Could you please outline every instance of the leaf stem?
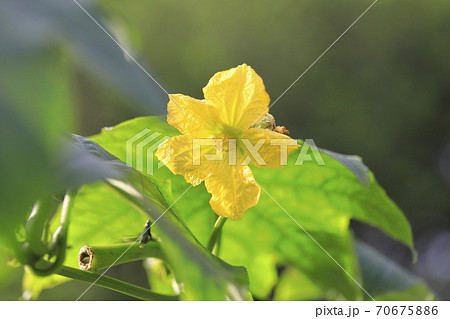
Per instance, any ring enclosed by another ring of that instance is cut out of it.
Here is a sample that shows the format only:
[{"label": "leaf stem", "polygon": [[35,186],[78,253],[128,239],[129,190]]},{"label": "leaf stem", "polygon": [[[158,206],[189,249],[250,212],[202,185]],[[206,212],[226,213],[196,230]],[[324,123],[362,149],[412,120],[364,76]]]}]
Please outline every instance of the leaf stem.
[{"label": "leaf stem", "polygon": [[116,265],[126,263],[132,261],[145,259],[150,257],[165,260],[165,258],[158,242],[151,241],[141,247],[138,242],[101,246],[82,246],[78,254],[78,261],[80,269],[85,270],[96,270],[106,268],[113,264]]},{"label": "leaf stem", "polygon": [[220,216],[219,216],[216,221],[213,227],[208,240],[206,247],[209,251],[213,252],[215,246],[220,236],[222,228],[227,219],[227,218]]},{"label": "leaf stem", "polygon": [[180,299],[178,295],[166,295],[155,293],[147,289],[119,280],[106,276],[101,276],[98,274],[85,271],[66,266],[62,266],[56,273],[61,276],[86,282],[90,283],[94,283],[99,286],[109,289],[143,300],[160,301],[167,300],[171,300],[175,301]]}]

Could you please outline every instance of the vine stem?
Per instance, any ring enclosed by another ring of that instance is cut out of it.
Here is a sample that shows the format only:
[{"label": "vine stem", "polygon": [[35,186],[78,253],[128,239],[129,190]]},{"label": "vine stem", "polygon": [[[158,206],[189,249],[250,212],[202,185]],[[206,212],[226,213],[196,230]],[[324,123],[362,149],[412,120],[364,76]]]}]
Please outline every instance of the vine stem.
[{"label": "vine stem", "polygon": [[219,216],[216,221],[213,227],[206,245],[206,248],[211,252],[213,252],[214,248],[215,247],[217,242],[220,237],[221,231],[223,226],[227,219],[226,217],[220,216]]},{"label": "vine stem", "polygon": [[78,254],[78,261],[80,269],[88,271],[89,270],[95,270],[107,268],[113,264],[116,265],[132,261],[145,259],[150,257],[165,260],[165,258],[158,243],[154,241],[151,241],[142,246],[138,242],[101,246],[82,246]]},{"label": "vine stem", "polygon": [[[73,204],[76,192],[75,190],[70,190],[65,194],[61,208],[60,220],[60,224],[53,234],[50,241],[45,244],[45,251],[43,251],[38,255],[34,254],[34,259],[27,263],[35,275],[47,276],[53,273],[62,266],[66,255],[68,229],[70,220],[70,214]],[[28,221],[30,224],[28,229],[27,238],[28,247],[31,247],[31,241],[38,239],[32,238],[38,234],[42,237],[43,229],[35,230],[36,226],[45,226],[41,219],[42,217],[39,212],[39,206],[34,206],[37,207],[37,212],[31,215]],[[52,207],[52,202],[54,201],[51,197],[47,199],[46,211],[47,210]],[[49,254],[49,258],[56,257],[52,263],[44,256]],[[24,253],[29,256],[34,252],[28,250]],[[45,212],[46,219],[50,216],[50,212]],[[60,205],[54,205],[53,210]],[[28,235],[33,236],[33,237],[28,237]],[[40,217],[39,220],[35,218]]]},{"label": "vine stem", "polygon": [[119,292],[142,300],[157,301],[162,301],[167,300],[174,301],[179,300],[179,295],[169,295],[159,294],[138,286],[119,280],[106,276],[101,276],[98,274],[85,271],[63,265],[56,273],[58,275],[73,279],[90,283],[94,283],[99,286]]},{"label": "vine stem", "polygon": [[55,213],[59,206],[59,202],[54,199],[52,195],[50,195],[43,198],[36,202],[27,221],[25,228],[27,240],[29,247],[31,253],[37,256],[42,256],[46,254],[48,250],[47,243],[43,241],[43,233],[48,219],[51,215]]}]

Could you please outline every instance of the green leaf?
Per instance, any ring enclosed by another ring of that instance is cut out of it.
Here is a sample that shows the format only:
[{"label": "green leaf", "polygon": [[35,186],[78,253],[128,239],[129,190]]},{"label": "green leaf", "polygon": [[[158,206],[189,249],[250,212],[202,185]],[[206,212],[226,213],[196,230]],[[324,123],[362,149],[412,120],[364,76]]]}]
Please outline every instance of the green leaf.
[{"label": "green leaf", "polygon": [[319,148],[320,151],[328,155],[339,162],[352,172],[365,187],[369,187],[370,183],[370,175],[368,167],[363,164],[361,157],[354,155],[346,155],[327,150],[325,149]]},{"label": "green leaf", "polygon": [[430,292],[426,284],[419,284],[414,286],[403,291],[396,291],[384,294],[376,297],[376,301],[430,301],[435,300],[434,294]]},{"label": "green leaf", "polygon": [[143,262],[143,266],[146,272],[149,283],[151,290],[158,293],[169,294],[179,293],[179,288],[178,288],[172,271],[171,271],[166,263],[158,259],[152,258],[148,258]]},{"label": "green leaf", "polygon": [[368,245],[358,240],[355,247],[360,262],[363,282],[366,289],[378,300],[428,300],[434,296],[428,289],[423,279],[418,277],[389,259]]},{"label": "green leaf", "polygon": [[[320,153],[325,165],[318,165],[313,161],[304,161],[301,166],[295,165],[301,150],[292,153],[287,167],[270,169],[262,168],[252,168],[256,179],[263,189],[259,204],[247,212],[241,220],[228,223],[224,226],[220,254],[223,259],[233,264],[243,265],[249,270],[250,287],[253,294],[259,298],[266,298],[277,281],[276,266],[286,264],[293,266],[306,275],[326,292],[333,290],[336,296],[340,294],[349,299],[361,298],[362,293],[356,282],[360,282],[359,269],[353,248],[352,236],[349,230],[349,221],[353,218],[361,220],[378,227],[390,235],[412,248],[412,239],[410,227],[402,213],[379,186],[371,173],[369,187],[364,187],[358,178],[365,180],[364,166],[353,157],[328,152],[340,161],[325,153]],[[158,132],[160,137],[178,135],[177,131],[165,123],[163,118],[140,118],[125,122],[94,137],[97,142],[122,160],[127,158],[127,141],[147,128],[153,133]],[[215,219],[215,215],[211,210],[208,203],[210,196],[201,184],[179,199],[175,205],[184,221],[197,237],[204,243]],[[172,190],[175,198],[181,195],[188,185],[182,176],[175,176],[165,167],[158,169],[156,159],[151,155],[163,138],[158,138],[150,142],[146,141],[146,149],[150,152],[139,152],[131,148],[133,161],[141,160],[144,164],[139,167],[145,168],[148,160],[153,166],[153,178],[162,180],[169,178],[172,182]],[[145,139],[144,135],[134,146]]]},{"label": "green leaf", "polygon": [[[311,231],[307,232],[327,251],[325,252],[281,210],[272,209],[269,205],[258,209],[254,209],[239,221],[225,225],[224,228],[220,254],[221,258],[232,263],[244,265],[248,269],[250,281],[250,287],[253,294],[259,298],[266,299],[277,280],[276,265],[290,265],[301,271],[311,280],[324,291],[332,290],[350,300],[361,299],[361,293],[359,288],[350,276],[359,282],[358,269],[352,247],[352,239],[350,234],[336,235]],[[349,275],[340,268],[341,265]],[[334,259],[330,258],[329,253]]]},{"label": "green leaf", "polygon": [[280,280],[276,288],[274,296],[274,300],[286,301],[287,300],[319,300],[324,299],[324,294],[323,290],[312,282],[306,275],[302,273],[296,268],[292,267],[288,267],[281,273]]},{"label": "green leaf", "polygon": [[399,240],[412,249],[413,245],[410,225],[401,211],[378,184],[372,174],[370,174],[370,185],[367,189],[361,185],[352,172],[348,170],[339,162],[330,156],[322,153],[322,157],[325,165],[317,165],[315,161],[305,161],[300,167],[295,164],[301,150],[292,153],[288,165],[284,168],[267,169],[253,168],[254,175],[259,182],[289,213],[295,214],[294,218],[307,229],[339,234],[345,233],[348,229],[348,223],[351,218],[357,219],[378,227],[392,237]]}]

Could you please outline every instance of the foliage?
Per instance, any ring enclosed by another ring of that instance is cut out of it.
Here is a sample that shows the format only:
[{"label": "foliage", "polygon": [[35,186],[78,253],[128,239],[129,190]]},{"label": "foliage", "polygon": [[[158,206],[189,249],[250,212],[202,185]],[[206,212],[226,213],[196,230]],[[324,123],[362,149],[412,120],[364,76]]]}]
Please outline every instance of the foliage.
[{"label": "foliage", "polygon": [[[355,264],[352,242],[348,227],[349,220],[353,217],[376,225],[412,248],[410,229],[402,214],[377,185],[372,176],[369,188],[364,187],[353,174],[337,161],[322,153],[326,165],[318,166],[314,161],[307,161],[301,166],[294,165],[300,151],[291,155],[287,168],[271,169],[263,169],[253,168],[257,180],[284,208],[279,207],[269,195],[263,193],[260,203],[239,221],[224,225],[220,256],[225,260],[238,265],[245,265],[249,270],[252,293],[261,298],[267,297],[276,282],[277,274],[276,267],[288,264],[293,264],[326,290],[333,289],[351,299],[361,295],[359,289],[354,283],[283,210],[283,208],[315,238],[353,276],[358,277],[358,268]],[[178,133],[160,118],[140,118],[119,125],[112,129],[105,130],[93,139],[123,160],[126,159],[126,140],[148,127],[166,137]],[[206,244],[207,237],[214,220],[214,215],[207,203],[209,196],[202,185],[190,190],[174,204],[182,218],[202,243]],[[175,176],[164,167],[158,170],[156,166],[157,160],[153,157],[152,162],[155,167],[154,179],[163,180],[171,179],[173,198],[178,198],[189,186],[181,176]],[[146,162],[151,159],[143,159],[143,167],[147,167]],[[148,149],[153,148],[150,142]]]},{"label": "foliage", "polygon": [[[14,254],[16,259],[26,265],[24,288],[35,299],[42,289],[53,287],[65,280],[61,275],[76,277],[67,269],[77,266],[76,255],[82,245],[107,245],[123,242],[125,237],[137,239],[147,218],[157,221],[151,231],[168,259],[159,268],[171,276],[149,276],[151,287],[163,287],[167,298],[196,299],[324,299],[370,299],[357,283],[360,283],[375,300],[430,298],[430,292],[422,282],[369,248],[355,241],[348,224],[352,218],[377,227],[414,250],[409,223],[399,209],[378,184],[374,176],[357,157],[320,150],[326,166],[318,166],[312,161],[306,161],[300,166],[295,165],[298,156],[306,146],[292,154],[286,168],[265,169],[253,168],[256,179],[265,190],[258,205],[247,212],[241,221],[228,221],[223,227],[217,255],[204,248],[216,217],[208,204],[209,195],[202,184],[191,189],[181,176],[175,176],[163,167],[150,176],[126,166],[126,140],[145,129],[150,129],[167,137],[180,134],[160,117],[137,118],[103,131],[89,140],[79,136],[66,137],[62,142],[60,136],[72,130],[74,118],[70,87],[69,57],[101,79],[129,94],[141,111],[147,102],[159,114],[166,103],[158,88],[133,65],[126,62],[121,51],[77,8],[60,1],[45,0],[40,5],[41,11],[33,1],[6,1],[4,9],[10,19],[0,19],[0,26],[16,25],[24,6],[33,6],[28,11],[29,18],[42,20],[43,29],[32,30],[33,41],[20,42],[21,37],[15,35],[0,39],[2,43],[9,43],[0,49],[2,69],[12,76],[0,79],[0,164],[1,187],[0,192],[0,241],[4,246],[1,250],[0,274],[7,274],[12,270],[3,262]],[[59,196],[73,189],[78,190],[72,208],[66,246],[56,246],[50,235],[58,232],[62,208],[49,214],[43,232],[37,240],[44,242],[44,254],[30,253],[25,244],[36,243],[36,238],[26,238],[26,220],[35,201],[55,194]],[[38,277],[29,270],[39,270],[43,262],[51,263],[62,249],[66,255],[63,267],[57,267],[43,277]],[[392,274],[383,278],[383,290],[377,283],[387,267]],[[158,161],[150,155],[139,160],[157,165]],[[86,274],[87,282],[93,282],[95,277]],[[18,55],[25,46],[28,54]],[[73,28],[73,21],[84,29]],[[173,280],[177,287],[169,291]],[[54,30],[52,34],[41,30]],[[7,282],[3,275],[0,282]]]},{"label": "foliage", "polygon": [[[96,177],[107,183],[82,186],[73,205],[68,242],[68,255],[67,266],[76,266],[76,249],[84,245],[106,245],[120,242],[124,237],[139,233],[147,215],[155,222],[153,231],[167,257],[167,265],[173,272],[181,291],[181,298],[189,300],[206,299],[249,299],[248,288],[254,298],[266,299],[274,288],[278,297],[289,298],[289,292],[280,292],[284,283],[300,278],[309,284],[315,295],[324,298],[359,299],[380,293],[375,289],[365,296],[358,283],[362,280],[354,249],[353,237],[349,230],[349,219],[356,218],[375,225],[412,248],[410,228],[404,216],[379,187],[372,175],[368,187],[364,186],[352,172],[334,158],[346,159],[343,163],[361,167],[356,172],[364,171],[362,162],[358,158],[330,153],[335,157],[322,153],[325,165],[319,166],[312,160],[304,162],[302,166],[295,165],[301,152],[309,148],[306,143],[301,150],[292,153],[287,167],[276,169],[254,169],[256,177],[265,193],[257,206],[253,208],[239,221],[232,221],[224,226],[218,253],[219,259],[203,248],[215,216],[208,204],[208,194],[202,185],[192,188],[179,176],[175,176],[165,167],[158,169],[158,162],[151,154],[134,152],[145,157],[135,160],[155,165],[153,176],[146,176],[126,166],[120,159],[126,160],[127,139],[148,128],[166,136],[177,134],[161,117],[146,117],[129,121],[105,130],[92,141],[78,136],[73,137],[78,152],[85,154],[74,158],[91,158],[78,167],[78,172],[92,182],[92,169],[101,166],[109,169]],[[392,282],[393,288],[408,289],[418,283],[405,275],[393,277],[402,283]],[[28,271],[26,283],[29,292],[37,293],[33,276]],[[48,277],[48,287],[58,284],[59,280]],[[54,230],[59,218],[55,215],[50,230]],[[46,288],[45,280],[39,279],[39,287]],[[244,266],[248,271],[249,289],[246,269],[229,265]],[[36,271],[37,262],[30,267]],[[277,286],[279,275],[282,279]]]}]

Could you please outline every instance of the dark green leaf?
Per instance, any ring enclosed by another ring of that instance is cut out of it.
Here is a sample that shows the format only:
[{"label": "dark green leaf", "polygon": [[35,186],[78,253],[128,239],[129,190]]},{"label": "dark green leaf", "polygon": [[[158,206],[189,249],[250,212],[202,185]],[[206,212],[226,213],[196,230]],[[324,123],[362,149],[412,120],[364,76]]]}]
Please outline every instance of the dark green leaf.
[{"label": "dark green leaf", "polygon": [[[357,252],[362,273],[362,277],[365,287],[376,299],[387,300],[389,295],[396,296],[397,300],[421,300],[428,299],[432,295],[426,286],[424,280],[418,277],[384,256],[368,245],[358,240],[355,247]],[[383,296],[380,298],[377,296]]]}]

